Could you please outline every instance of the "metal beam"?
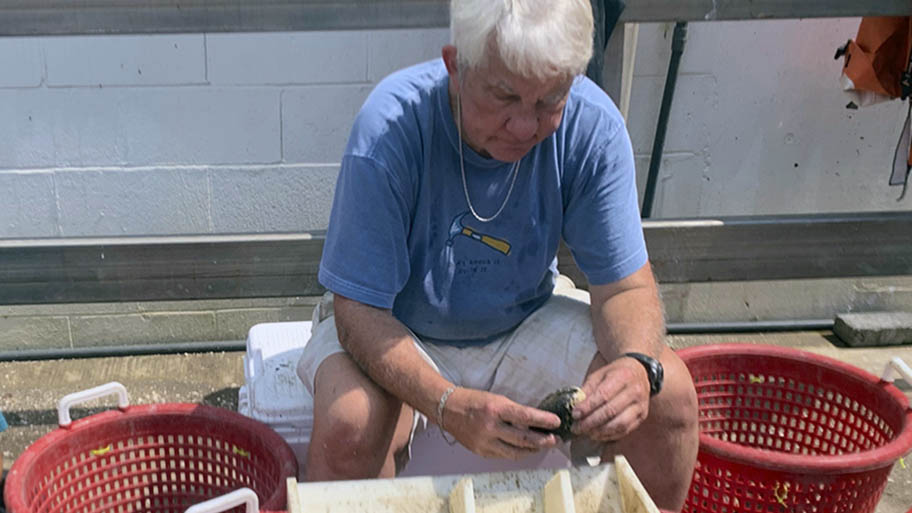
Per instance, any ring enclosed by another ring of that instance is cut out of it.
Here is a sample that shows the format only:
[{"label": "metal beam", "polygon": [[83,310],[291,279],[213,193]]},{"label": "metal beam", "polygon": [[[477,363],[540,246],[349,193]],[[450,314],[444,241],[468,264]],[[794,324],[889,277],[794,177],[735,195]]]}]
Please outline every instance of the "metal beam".
[{"label": "metal beam", "polygon": [[627,0],[627,6],[621,20],[631,22],[744,20],[761,19],[812,18],[878,16],[904,16],[912,14],[912,1],[908,0]]},{"label": "metal beam", "polygon": [[[306,296],[322,293],[316,278],[324,237],[323,233],[232,236],[160,237],[93,239],[0,240],[0,304],[23,304]],[[644,229],[652,263],[660,282],[669,283],[905,275],[912,275],[912,211],[877,214],[757,217],[686,220],[645,221]],[[561,272],[570,275],[580,286],[586,283],[565,247],[559,254]]]},{"label": "metal beam", "polygon": [[312,234],[91,239],[0,241],[0,304],[24,304],[268,297],[306,296],[323,293],[316,279],[323,241],[323,233]]},{"label": "metal beam", "polygon": [[668,283],[816,278],[906,275],[912,274],[912,211],[862,214],[753,217],[739,217],[685,221],[648,221],[644,225],[651,261],[660,280]]},{"label": "metal beam", "polygon": [[[0,5],[0,36],[206,32],[237,32],[444,27],[448,25],[448,0],[93,0],[4,0]],[[899,16],[912,14],[912,0],[628,0],[621,21],[636,22],[725,20],[867,16]]]},{"label": "metal beam", "polygon": [[407,28],[448,26],[448,3],[444,0],[151,0],[95,0],[83,2],[68,0],[4,0],[0,6],[0,36],[108,34],[288,31]]}]

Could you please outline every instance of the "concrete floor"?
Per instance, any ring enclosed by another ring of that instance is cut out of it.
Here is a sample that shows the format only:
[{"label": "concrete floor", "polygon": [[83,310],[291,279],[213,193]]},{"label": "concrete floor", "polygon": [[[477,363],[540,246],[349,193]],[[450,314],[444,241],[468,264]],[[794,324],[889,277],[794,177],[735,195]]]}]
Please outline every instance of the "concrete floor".
[{"label": "concrete floor", "polygon": [[[0,363],[0,407],[11,427],[0,435],[4,474],[27,446],[45,434],[57,428],[56,402],[64,395],[111,381],[119,381],[127,387],[132,405],[171,402],[203,403],[235,410],[237,406],[237,393],[244,380],[242,365],[243,353],[208,353],[149,356]],[[677,335],[669,337],[669,344],[676,349],[693,345],[726,342],[773,344],[797,348],[837,358],[879,375],[890,358],[897,355],[912,363],[912,346],[857,349],[839,347],[831,332],[795,332],[785,333],[707,335]],[[895,465],[876,513],[907,513],[912,505],[912,460],[907,467]],[[88,404],[73,411],[73,418],[80,418],[110,408],[103,405],[115,404],[112,398]],[[901,388],[912,401],[912,388],[900,381]]]}]

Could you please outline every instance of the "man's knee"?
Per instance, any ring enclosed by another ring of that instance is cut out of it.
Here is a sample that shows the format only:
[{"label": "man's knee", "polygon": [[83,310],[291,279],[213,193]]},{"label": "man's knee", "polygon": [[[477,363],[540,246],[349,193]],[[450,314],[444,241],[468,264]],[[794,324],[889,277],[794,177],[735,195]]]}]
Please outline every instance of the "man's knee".
[{"label": "man's knee", "polygon": [[382,438],[380,431],[384,431],[380,425],[373,429],[368,429],[367,415],[349,415],[342,417],[329,414],[322,414],[323,429],[321,435],[311,439],[311,450],[314,456],[320,460],[319,465],[327,469],[332,477],[339,478],[354,479],[375,477],[384,464],[391,440]]},{"label": "man's knee", "polygon": [[684,363],[670,348],[666,348],[661,358],[666,378],[662,391],[651,401],[649,415],[653,421],[672,431],[696,433],[698,426],[698,400],[692,378]]}]

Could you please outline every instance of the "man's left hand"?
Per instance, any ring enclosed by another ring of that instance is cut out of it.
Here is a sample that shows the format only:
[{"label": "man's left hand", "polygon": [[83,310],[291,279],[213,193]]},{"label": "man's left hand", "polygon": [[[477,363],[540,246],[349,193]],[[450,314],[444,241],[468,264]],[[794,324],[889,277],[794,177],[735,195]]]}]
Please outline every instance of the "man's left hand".
[{"label": "man's left hand", "polygon": [[621,357],[591,373],[581,387],[587,398],[573,407],[573,430],[574,434],[585,436],[593,440],[606,442],[619,440],[636,429],[646,418],[648,414],[650,395],[649,379],[645,369],[637,360],[627,357]]}]

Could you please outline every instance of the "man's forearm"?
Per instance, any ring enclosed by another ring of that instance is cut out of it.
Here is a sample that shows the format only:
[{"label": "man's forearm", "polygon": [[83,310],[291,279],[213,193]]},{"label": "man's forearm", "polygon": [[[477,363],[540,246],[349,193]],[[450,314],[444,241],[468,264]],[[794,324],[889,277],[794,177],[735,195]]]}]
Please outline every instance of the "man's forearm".
[{"label": "man's forearm", "polygon": [[641,352],[658,359],[665,345],[664,340],[665,328],[663,311],[656,284],[648,264],[621,283],[610,286],[591,286],[591,307],[594,335],[599,351],[608,363],[628,352]]},{"label": "man's forearm", "polygon": [[444,378],[426,361],[415,347],[410,332],[388,311],[372,307],[337,295],[334,302],[335,318],[341,344],[370,378],[387,391],[432,419],[436,418],[437,401],[451,384]]}]

